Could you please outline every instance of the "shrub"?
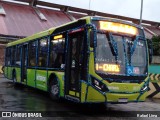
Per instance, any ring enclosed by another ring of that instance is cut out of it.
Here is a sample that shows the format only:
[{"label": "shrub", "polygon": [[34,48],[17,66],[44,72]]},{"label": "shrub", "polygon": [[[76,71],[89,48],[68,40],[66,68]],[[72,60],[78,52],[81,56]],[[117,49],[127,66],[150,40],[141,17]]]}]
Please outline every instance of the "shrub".
[{"label": "shrub", "polygon": [[160,35],[158,36],[153,36],[152,39],[153,53],[153,55],[160,55]]}]

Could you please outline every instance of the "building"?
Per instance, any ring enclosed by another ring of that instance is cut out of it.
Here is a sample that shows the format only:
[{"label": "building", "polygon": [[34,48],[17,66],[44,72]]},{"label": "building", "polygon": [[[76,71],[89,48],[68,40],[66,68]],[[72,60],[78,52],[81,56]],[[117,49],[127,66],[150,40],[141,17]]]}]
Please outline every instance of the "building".
[{"label": "building", "polygon": [[[1,0],[0,3],[0,65],[1,67],[4,63],[4,52],[5,44],[11,41],[19,39],[47,29],[63,24],[88,15],[94,15],[115,18],[134,22],[135,23],[139,23],[139,19],[132,18],[121,16],[114,15],[95,11],[78,8],[62,5],[48,3],[43,1],[31,0],[14,0],[14,2],[8,2],[4,0]],[[144,27],[146,36],[149,39],[151,39],[153,35],[160,35],[160,23],[151,21],[143,20]]]}]

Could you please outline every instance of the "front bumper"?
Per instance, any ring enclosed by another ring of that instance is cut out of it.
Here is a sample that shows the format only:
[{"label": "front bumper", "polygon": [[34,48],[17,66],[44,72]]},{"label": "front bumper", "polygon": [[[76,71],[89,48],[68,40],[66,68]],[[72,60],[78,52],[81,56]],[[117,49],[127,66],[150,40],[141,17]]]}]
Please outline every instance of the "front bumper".
[{"label": "front bumper", "polygon": [[143,93],[144,94],[139,93],[125,94],[110,93],[108,93],[106,94],[107,98],[107,102],[112,102],[116,103],[120,102],[120,99],[127,99],[127,102],[141,102],[145,101],[147,94],[147,92]]},{"label": "front bumper", "polygon": [[142,93],[113,93],[107,92],[109,93],[103,93],[90,86],[88,87],[88,91],[87,93],[85,102],[88,102],[86,103],[90,102],[95,103],[93,102],[98,103],[102,102],[109,103],[120,103],[124,101],[120,101],[123,99],[127,100],[125,102],[141,102],[145,101],[147,95],[147,91]]}]

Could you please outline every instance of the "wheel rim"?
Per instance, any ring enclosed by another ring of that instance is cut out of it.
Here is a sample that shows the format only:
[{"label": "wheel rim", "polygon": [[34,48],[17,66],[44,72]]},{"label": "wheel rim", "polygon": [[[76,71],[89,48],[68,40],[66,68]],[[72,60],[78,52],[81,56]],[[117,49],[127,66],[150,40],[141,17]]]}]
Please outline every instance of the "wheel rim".
[{"label": "wheel rim", "polygon": [[54,84],[56,85],[52,85],[51,88],[51,92],[54,96],[58,95],[59,91],[58,84]]}]

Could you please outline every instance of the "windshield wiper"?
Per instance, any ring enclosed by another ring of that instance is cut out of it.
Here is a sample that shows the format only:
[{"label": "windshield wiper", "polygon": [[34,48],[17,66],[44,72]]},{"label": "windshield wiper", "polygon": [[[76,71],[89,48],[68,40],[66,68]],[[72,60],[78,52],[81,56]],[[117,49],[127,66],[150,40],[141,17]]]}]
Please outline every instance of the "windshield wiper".
[{"label": "windshield wiper", "polygon": [[114,39],[112,33],[108,33],[109,43],[110,48],[113,55],[114,55],[117,63],[118,60],[118,50],[117,43]]},{"label": "windshield wiper", "polygon": [[138,40],[143,37],[139,36],[136,36],[136,38],[134,40],[133,46],[131,48],[131,53],[130,51],[131,55],[132,56],[136,48]]}]

